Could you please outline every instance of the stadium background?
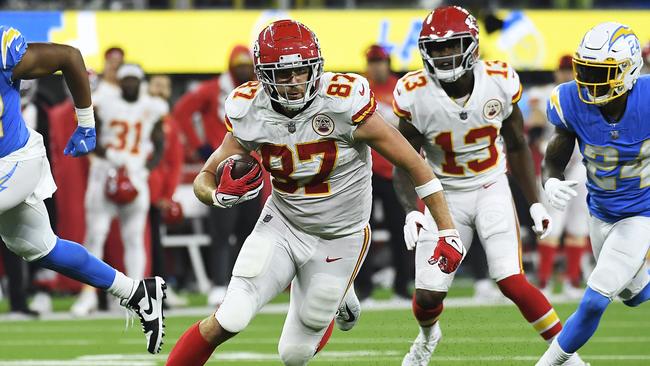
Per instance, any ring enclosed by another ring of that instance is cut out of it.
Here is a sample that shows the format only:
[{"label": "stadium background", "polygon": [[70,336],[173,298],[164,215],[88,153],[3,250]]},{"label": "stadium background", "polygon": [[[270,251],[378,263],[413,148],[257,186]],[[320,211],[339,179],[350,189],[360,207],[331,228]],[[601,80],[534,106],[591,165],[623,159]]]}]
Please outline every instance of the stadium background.
[{"label": "stadium background", "polygon": [[[20,30],[29,42],[47,41],[70,44],[80,49],[88,67],[100,73],[103,67],[105,49],[118,46],[125,51],[125,61],[140,64],[147,74],[170,74],[173,83],[172,104],[198,81],[205,80],[226,71],[230,50],[237,44],[251,45],[259,31],[272,20],[292,17],[310,26],[318,36],[322,46],[326,70],[363,73],[365,66],[365,50],[372,44],[380,44],[390,53],[393,70],[397,75],[422,67],[416,43],[421,20],[428,10],[417,7],[429,2],[400,2],[399,9],[379,10],[375,8],[398,5],[389,1],[280,1],[278,9],[262,10],[268,4],[253,1],[215,2],[199,1],[150,1],[148,5],[140,1],[64,1],[60,2],[2,1],[0,5],[9,10],[0,12],[0,24],[8,24]],[[551,82],[560,57],[573,52],[585,30],[596,23],[613,20],[630,25],[645,46],[650,39],[650,6],[646,1],[568,1],[569,5],[601,8],[596,10],[557,9],[563,2],[528,1],[525,9],[505,8],[520,3],[508,1],[487,5],[475,0],[469,8],[479,18],[481,58],[508,61],[519,71],[525,89]],[[131,331],[124,342],[118,341],[110,348],[102,349],[103,342],[125,337],[111,321],[93,319],[88,322],[69,320],[57,323],[55,315],[44,320],[15,323],[12,317],[0,318],[0,365],[15,365],[7,360],[46,359],[66,359],[60,364],[119,364],[148,365],[145,357],[121,358],[141,353],[136,334]],[[498,301],[472,310],[483,323],[481,336],[487,339],[520,325],[523,330],[517,329],[508,334],[512,342],[502,350],[477,350],[475,358],[464,360],[461,352],[442,349],[439,364],[487,365],[531,364],[534,354],[541,354],[542,345],[527,349],[517,349],[517,336],[524,340],[532,337],[511,306],[505,307]],[[625,315],[617,308],[611,317],[609,336],[587,350],[594,354],[594,365],[645,365],[650,363],[650,352],[640,344],[649,340],[641,335],[650,323],[635,321],[650,314],[647,310]],[[347,342],[356,343],[355,334],[339,334],[339,341],[334,338],[332,353],[324,355],[321,364],[341,364],[347,359],[350,364],[396,364],[402,348],[386,350],[376,341],[366,348],[352,349]],[[270,356],[261,356],[251,364],[273,364],[274,343],[280,330],[281,315],[271,313],[260,320],[262,332],[231,347],[235,355],[249,350],[265,352]],[[44,106],[55,106],[66,98],[60,75],[55,75],[40,81],[37,98]],[[468,342],[463,336],[471,337],[474,320],[463,313],[464,302],[455,310],[452,302],[449,320],[460,332],[460,338],[450,337],[450,349]],[[414,326],[408,305],[388,303],[388,310],[369,312],[367,319],[383,325],[386,318]],[[79,330],[72,338],[88,339],[88,345],[78,341],[77,347],[60,348],[38,333],[44,325],[67,337],[66,327]],[[205,306],[203,290],[190,270],[178,279],[182,291],[194,306]],[[77,219],[58,209],[58,233],[83,241],[83,228]],[[172,318],[166,351],[195,316],[183,318],[182,314]],[[176,270],[190,263],[186,253],[180,249],[171,249]],[[78,285],[58,278],[55,288],[64,295],[76,292]],[[471,295],[471,280],[463,282],[452,296],[461,299]],[[55,310],[66,311],[72,301],[65,296],[55,299]],[[406,343],[414,331],[406,326],[393,334],[394,343],[403,335]],[[121,267],[121,250],[117,246],[106,258]],[[28,349],[28,344],[41,345],[50,353],[33,356]],[[569,301],[557,308],[564,319],[576,306]],[[185,182],[189,182],[198,162],[190,162],[185,168]],[[90,354],[117,354],[112,361],[83,357]],[[381,308],[383,299],[390,298],[390,290],[383,290],[374,294]],[[526,242],[529,255],[528,265],[532,271],[534,240]],[[381,332],[375,325],[358,331],[359,336]],[[9,286],[0,269],[0,283],[6,295]],[[66,199],[73,199],[74,193],[58,184]],[[95,327],[106,327],[108,334],[96,335]],[[7,299],[0,301],[0,311],[8,310]],[[628,358],[607,358],[624,351]],[[71,131],[53,132],[64,139]],[[182,232],[192,231],[186,225],[176,229]],[[526,94],[520,103],[525,114]],[[16,339],[12,329],[22,329]],[[176,5],[184,9],[166,10]],[[74,171],[66,179],[75,180]],[[353,353],[363,349],[369,354]],[[504,351],[508,356],[495,356]],[[215,9],[216,5],[227,9]]]}]

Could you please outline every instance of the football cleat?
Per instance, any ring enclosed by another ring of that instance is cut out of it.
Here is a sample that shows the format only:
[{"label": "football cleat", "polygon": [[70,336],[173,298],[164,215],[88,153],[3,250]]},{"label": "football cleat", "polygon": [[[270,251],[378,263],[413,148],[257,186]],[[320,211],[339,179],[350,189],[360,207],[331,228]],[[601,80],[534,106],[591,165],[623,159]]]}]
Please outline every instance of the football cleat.
[{"label": "football cleat", "polygon": [[361,306],[359,301],[354,290],[354,286],[351,286],[348,290],[346,295],[338,310],[335,318],[337,326],[340,330],[345,331],[352,329],[358,320],[360,316],[361,312]]},{"label": "football cleat", "polygon": [[130,297],[121,301],[121,305],[134,312],[138,316],[147,340],[147,349],[149,353],[155,354],[160,352],[163,343],[164,331],[164,324],[163,303],[166,296],[166,285],[163,279],[158,276],[153,278],[147,278],[139,282],[137,287]]},{"label": "football cleat", "polygon": [[577,352],[576,352],[562,365],[567,366],[590,366],[590,364],[586,362],[581,359]]},{"label": "football cleat", "polygon": [[426,339],[421,329],[409,351],[404,357],[401,366],[428,366],[431,356],[442,337],[442,333],[440,329],[439,322],[436,322],[433,326],[429,339]]}]

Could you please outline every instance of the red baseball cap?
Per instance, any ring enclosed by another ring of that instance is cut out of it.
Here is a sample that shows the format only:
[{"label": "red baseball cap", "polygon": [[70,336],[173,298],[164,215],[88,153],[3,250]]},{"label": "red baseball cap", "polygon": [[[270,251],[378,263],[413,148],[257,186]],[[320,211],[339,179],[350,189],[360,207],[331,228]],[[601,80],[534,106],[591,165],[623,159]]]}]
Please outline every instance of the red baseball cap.
[{"label": "red baseball cap", "polygon": [[373,44],[367,49],[366,53],[366,57],[367,61],[383,61],[390,60],[390,56],[388,52],[381,46],[377,44]]},{"label": "red baseball cap", "polygon": [[572,56],[567,54],[568,55],[564,55],[559,59],[558,68],[560,70],[566,70],[571,69],[573,68],[572,63]]}]

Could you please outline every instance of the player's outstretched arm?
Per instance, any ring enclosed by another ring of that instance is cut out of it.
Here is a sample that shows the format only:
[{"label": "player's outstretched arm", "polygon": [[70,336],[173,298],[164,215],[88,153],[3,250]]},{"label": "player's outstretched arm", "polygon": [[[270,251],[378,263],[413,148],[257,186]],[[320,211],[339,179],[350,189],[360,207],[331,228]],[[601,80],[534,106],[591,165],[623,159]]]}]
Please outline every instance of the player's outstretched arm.
[{"label": "player's outstretched arm", "polygon": [[197,198],[203,203],[210,206],[214,206],[213,193],[217,187],[217,183],[215,179],[217,168],[221,162],[230,156],[237,154],[248,154],[249,152],[237,141],[233,135],[230,132],[226,134],[222,143],[211,155],[204,165],[200,173],[198,174],[193,183],[194,192]]},{"label": "player's outstretched arm", "polygon": [[[438,181],[431,169],[411,145],[398,130],[386,123],[380,115],[374,114],[355,130],[354,135],[355,140],[364,141],[398,168],[406,172],[416,187],[422,187]],[[441,187],[433,193],[421,197],[429,209],[440,230],[453,229],[454,225]]]},{"label": "player's outstretched arm", "polygon": [[67,85],[73,97],[78,126],[65,147],[64,154],[76,157],[88,154],[95,149],[96,141],[95,123],[88,76],[82,56],[78,49],[70,46],[52,43],[29,43],[28,47],[20,62],[13,68],[12,80],[41,78],[59,71],[63,73]]},{"label": "player's outstretched arm", "polygon": [[91,106],[92,102],[88,76],[82,55],[79,50],[73,47],[65,45],[53,43],[29,43],[27,50],[19,63],[15,66],[12,76],[12,80],[25,79],[35,79],[50,75],[58,71],[62,72],[73,98],[76,108],[86,108]]}]

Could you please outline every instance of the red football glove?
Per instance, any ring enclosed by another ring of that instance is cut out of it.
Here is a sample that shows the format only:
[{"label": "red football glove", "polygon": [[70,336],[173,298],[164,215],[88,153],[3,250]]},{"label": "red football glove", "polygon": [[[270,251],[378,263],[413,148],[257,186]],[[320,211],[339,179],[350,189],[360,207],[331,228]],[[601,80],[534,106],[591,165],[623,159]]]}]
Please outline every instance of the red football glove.
[{"label": "red football glove", "polygon": [[255,198],[259,193],[263,187],[263,175],[260,165],[255,164],[252,170],[239,179],[233,179],[231,175],[231,171],[235,161],[231,159],[225,163],[219,184],[213,195],[213,202],[215,206],[223,208],[228,208],[245,201]]},{"label": "red football glove", "polygon": [[432,265],[438,264],[438,266],[442,272],[449,274],[455,271],[461,263],[464,258],[466,251],[461,241],[457,230],[450,229],[452,230],[442,230],[438,232],[439,238],[432,257],[427,261]]}]

